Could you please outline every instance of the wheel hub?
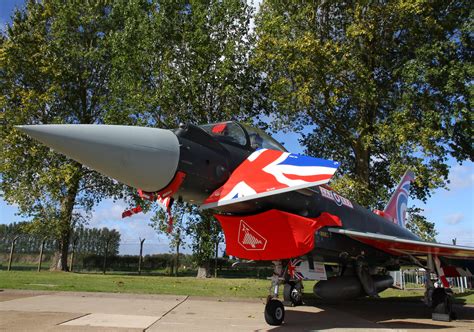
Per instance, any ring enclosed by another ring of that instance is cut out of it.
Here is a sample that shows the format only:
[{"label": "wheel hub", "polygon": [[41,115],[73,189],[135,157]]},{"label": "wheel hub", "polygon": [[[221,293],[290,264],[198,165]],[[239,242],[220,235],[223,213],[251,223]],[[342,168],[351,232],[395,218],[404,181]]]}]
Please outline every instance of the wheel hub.
[{"label": "wheel hub", "polygon": [[282,319],[283,315],[283,312],[281,308],[277,308],[275,311],[275,318],[278,320]]}]

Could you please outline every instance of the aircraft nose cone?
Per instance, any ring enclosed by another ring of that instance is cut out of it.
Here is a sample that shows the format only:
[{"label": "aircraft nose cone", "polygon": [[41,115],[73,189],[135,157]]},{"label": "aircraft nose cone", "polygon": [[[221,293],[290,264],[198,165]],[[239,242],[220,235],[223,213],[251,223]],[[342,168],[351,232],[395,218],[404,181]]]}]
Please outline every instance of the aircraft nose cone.
[{"label": "aircraft nose cone", "polygon": [[20,130],[54,150],[67,156],[101,173],[130,186],[150,192],[157,191],[167,186],[172,180],[177,169],[179,158],[179,143],[175,134],[169,130],[141,127],[106,125],[27,125],[16,127]]}]

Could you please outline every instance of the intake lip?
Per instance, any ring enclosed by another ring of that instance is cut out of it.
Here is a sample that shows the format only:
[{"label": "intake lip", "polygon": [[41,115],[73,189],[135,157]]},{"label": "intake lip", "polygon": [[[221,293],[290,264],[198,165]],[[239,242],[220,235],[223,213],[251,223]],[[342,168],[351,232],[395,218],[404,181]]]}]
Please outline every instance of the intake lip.
[{"label": "intake lip", "polygon": [[18,129],[56,151],[90,168],[130,186],[150,192],[157,191],[167,186],[172,180],[177,170],[180,155],[178,138],[172,131],[163,129],[130,126],[108,125],[66,124],[62,125],[33,125],[17,126]]}]

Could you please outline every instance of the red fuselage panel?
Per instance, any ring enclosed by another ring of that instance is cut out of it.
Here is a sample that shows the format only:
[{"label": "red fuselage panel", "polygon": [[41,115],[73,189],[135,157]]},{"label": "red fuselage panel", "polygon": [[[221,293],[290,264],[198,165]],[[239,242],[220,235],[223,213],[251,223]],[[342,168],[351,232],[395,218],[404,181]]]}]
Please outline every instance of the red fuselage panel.
[{"label": "red fuselage panel", "polygon": [[341,220],[336,216],[326,213],[322,213],[318,218],[308,218],[293,214],[277,210],[270,210],[265,212],[253,215],[241,216],[215,215],[222,227],[225,235],[226,243],[226,253],[230,255],[245,259],[260,260],[277,260],[297,257],[305,254],[311,251],[314,247],[314,235],[316,231],[325,226],[340,227],[342,226]]}]

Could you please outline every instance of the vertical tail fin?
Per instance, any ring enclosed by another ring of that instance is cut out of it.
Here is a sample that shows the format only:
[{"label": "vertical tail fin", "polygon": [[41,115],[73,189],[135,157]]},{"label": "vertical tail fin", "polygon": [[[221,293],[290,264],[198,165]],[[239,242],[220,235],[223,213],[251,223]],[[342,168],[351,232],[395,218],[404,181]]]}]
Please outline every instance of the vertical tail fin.
[{"label": "vertical tail fin", "polygon": [[410,183],[414,180],[414,174],[411,170],[407,170],[401,180],[391,197],[387,205],[384,210],[385,214],[390,216],[396,224],[400,225],[401,227],[405,227],[405,222],[407,205],[410,187]]}]

